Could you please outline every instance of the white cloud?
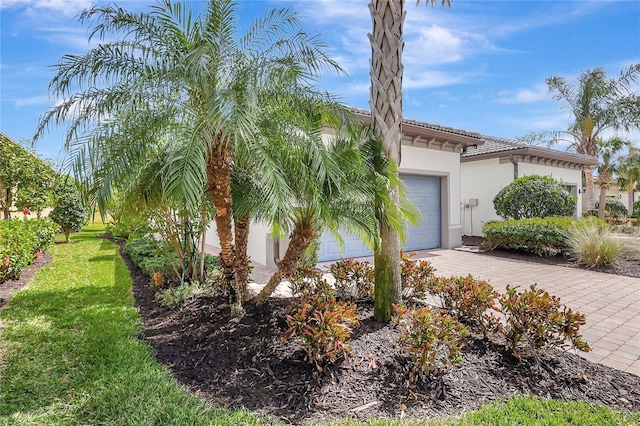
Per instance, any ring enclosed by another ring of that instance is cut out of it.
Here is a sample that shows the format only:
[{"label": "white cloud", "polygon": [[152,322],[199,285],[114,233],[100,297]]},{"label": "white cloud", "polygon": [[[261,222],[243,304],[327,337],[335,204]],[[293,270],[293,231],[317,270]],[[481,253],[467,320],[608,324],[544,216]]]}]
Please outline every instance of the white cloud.
[{"label": "white cloud", "polygon": [[31,97],[18,99],[15,102],[15,107],[18,108],[27,106],[48,105],[50,104],[49,98],[46,96],[35,96]]},{"label": "white cloud", "polygon": [[498,97],[495,102],[505,104],[514,104],[531,103],[550,99],[546,85],[537,85],[532,89],[526,88],[513,91],[505,90],[498,92]]},{"label": "white cloud", "polygon": [[89,7],[96,2],[89,0],[3,0],[0,4],[1,9],[16,7],[24,8],[28,14],[41,13],[43,9],[49,11],[61,13],[68,17],[77,15],[85,9]]}]

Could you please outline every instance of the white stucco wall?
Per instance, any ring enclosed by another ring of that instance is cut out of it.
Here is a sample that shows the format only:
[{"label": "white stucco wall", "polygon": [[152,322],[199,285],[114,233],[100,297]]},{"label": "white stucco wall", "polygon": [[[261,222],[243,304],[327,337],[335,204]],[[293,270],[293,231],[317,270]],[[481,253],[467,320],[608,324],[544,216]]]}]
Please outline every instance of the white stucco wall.
[{"label": "white stucco wall", "polygon": [[[462,201],[461,212],[464,235],[482,235],[481,229],[484,223],[494,220],[501,219],[495,212],[493,205],[493,199],[502,188],[512,182],[514,177],[514,167],[512,163],[508,162],[500,164],[498,158],[461,163],[461,193]],[[566,185],[570,185],[580,189],[582,180],[582,170],[578,170],[518,162],[518,177],[535,174],[546,176],[550,176]],[[575,217],[581,217],[581,210],[578,206],[582,206],[582,196],[581,191],[575,191],[578,198]],[[470,198],[478,198],[478,206],[472,207],[468,205]]]},{"label": "white stucco wall", "polygon": [[460,154],[456,152],[441,151],[433,149],[402,145],[402,156],[399,171],[403,173],[441,177],[442,235],[442,248],[453,248],[461,245],[462,227],[460,217],[460,201],[461,191],[460,168]]}]

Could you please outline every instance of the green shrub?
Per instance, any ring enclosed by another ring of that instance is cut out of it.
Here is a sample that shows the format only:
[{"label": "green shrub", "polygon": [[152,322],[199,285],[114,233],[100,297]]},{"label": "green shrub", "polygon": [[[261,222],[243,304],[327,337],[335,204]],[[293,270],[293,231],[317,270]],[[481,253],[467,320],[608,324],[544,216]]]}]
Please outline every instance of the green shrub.
[{"label": "green shrub", "polygon": [[433,277],[428,284],[429,292],[440,299],[443,309],[456,316],[463,322],[478,325],[486,338],[489,332],[497,329],[499,325],[499,319],[490,312],[494,310],[498,310],[495,303],[500,294],[486,281],[476,279],[471,275],[464,277]]},{"label": "green shrub", "polygon": [[57,231],[57,225],[46,219],[23,220],[0,221],[0,283],[10,279],[19,279],[24,268],[32,263],[33,259],[52,245]]},{"label": "green shrub", "polygon": [[637,219],[640,220],[640,200],[633,202],[633,209],[632,216]]},{"label": "green shrub", "polygon": [[291,291],[293,296],[300,296],[304,294],[308,294],[321,292],[329,296],[335,296],[335,289],[327,283],[323,278],[323,274],[314,267],[306,263],[299,263],[297,266],[293,276],[289,279]]},{"label": "green shrub", "polygon": [[411,260],[415,255],[415,253],[408,255],[401,253],[401,277],[403,292],[404,296],[414,296],[420,298],[426,297],[429,280],[434,276],[435,268],[426,260]]},{"label": "green shrub", "polygon": [[55,191],[56,202],[55,206],[49,215],[50,219],[59,225],[65,237],[65,241],[69,242],[70,233],[75,231],[88,222],[89,216],[77,190],[71,183],[65,181],[58,186]]},{"label": "green shrub", "polygon": [[[627,217],[629,212],[625,206],[621,201],[613,199],[607,199],[605,203],[605,217],[611,217],[618,218]],[[599,210],[599,201],[596,201],[595,206],[595,210]]]},{"label": "green shrub", "polygon": [[517,219],[554,216],[572,216],[575,210],[577,198],[569,193],[565,187],[552,178],[547,176],[530,175],[516,179],[500,191],[493,200],[495,211],[500,217]]},{"label": "green shrub", "polygon": [[517,292],[518,287],[507,286],[506,293],[500,297],[499,302],[502,307],[501,310],[505,317],[505,323],[503,332],[508,346],[514,355],[520,356],[526,352],[522,351],[528,349],[538,365],[540,362],[537,350],[547,346],[559,347],[569,340],[569,345],[585,352],[591,351],[588,345],[579,333],[579,327],[585,324],[585,316],[560,304],[560,299],[538,288],[533,284],[528,291]]},{"label": "green shrub", "polygon": [[410,380],[414,381],[418,378],[427,378],[430,374],[438,369],[444,369],[462,361],[460,356],[461,340],[468,335],[468,329],[453,317],[447,314],[434,313],[427,307],[409,310],[406,306],[394,306],[395,313],[393,320],[400,328],[400,342],[406,352],[412,357],[413,365]]},{"label": "green shrub", "polygon": [[139,238],[133,239],[126,243],[124,247],[125,252],[129,254],[133,262],[138,265],[147,258],[156,256],[162,252],[160,242],[150,237]]},{"label": "green shrub", "polygon": [[545,256],[554,255],[567,249],[566,234],[577,220],[565,217],[550,217],[548,218],[537,218],[485,223],[483,227],[483,232],[485,239],[482,247],[492,250],[499,247],[515,250],[532,252],[539,256]]},{"label": "green shrub", "polygon": [[372,299],[374,280],[374,269],[371,264],[351,258],[349,259],[342,259],[331,265],[330,271],[336,280],[334,286],[337,298],[344,300]]},{"label": "green shrub", "polygon": [[193,299],[204,293],[211,293],[212,287],[200,283],[196,281],[191,283],[185,282],[176,287],[167,289],[157,293],[156,292],[155,299],[166,306],[170,308],[178,306],[182,309],[182,308],[188,301]]},{"label": "green shrub", "polygon": [[[582,212],[582,216],[585,217],[597,217],[599,216],[599,212],[598,209],[590,209]],[[606,213],[605,211],[605,215],[606,217]]]},{"label": "green shrub", "polygon": [[612,264],[622,253],[623,249],[622,243],[611,235],[606,225],[592,220],[574,224],[565,234],[568,248],[567,251],[575,258],[578,263],[583,264],[589,267],[598,267]]},{"label": "green shrub", "polygon": [[335,362],[340,355],[346,358],[349,353],[352,328],[359,326],[357,307],[352,302],[340,302],[334,297],[321,292],[306,292],[296,298],[292,308],[291,314],[286,317],[288,327],[282,339],[283,341],[298,336],[301,340],[306,353],[306,360],[315,366],[318,371],[322,371],[325,364],[329,362]]}]

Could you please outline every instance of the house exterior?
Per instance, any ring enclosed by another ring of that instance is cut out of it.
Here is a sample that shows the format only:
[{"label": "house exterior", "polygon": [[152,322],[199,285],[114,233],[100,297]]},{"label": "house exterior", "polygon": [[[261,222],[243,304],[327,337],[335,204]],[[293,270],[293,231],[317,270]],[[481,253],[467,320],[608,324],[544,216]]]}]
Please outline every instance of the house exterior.
[{"label": "house exterior", "polygon": [[532,174],[550,176],[561,182],[578,198],[574,217],[578,218],[582,216],[583,181],[582,172],[585,165],[597,165],[597,158],[585,155],[566,152],[520,143],[506,139],[488,136],[482,136],[484,144],[468,148],[461,156],[461,219],[464,235],[482,236],[482,225],[487,222],[500,219],[493,206],[493,199],[501,189],[510,183],[516,178]]},{"label": "house exterior", "polygon": [[[633,202],[640,200],[640,192],[632,188],[628,189],[621,189],[615,182],[607,188],[606,193],[606,198],[620,201],[627,209],[630,215],[633,211]],[[599,194],[599,187],[597,190],[597,194]]]},{"label": "house exterior", "polygon": [[[401,159],[399,167],[400,174],[407,187],[408,198],[416,205],[422,215],[418,226],[407,229],[407,238],[403,247],[406,251],[439,248],[453,248],[461,245],[463,228],[460,209],[461,191],[460,154],[471,146],[483,144],[480,134],[411,120],[404,120],[402,124],[403,133]],[[252,222],[248,245],[248,253],[253,261],[263,265],[275,266],[275,260],[283,258],[287,245],[287,241],[272,241],[269,224]],[[336,260],[342,257],[358,257],[371,255],[371,250],[356,237],[342,233],[343,240],[342,251],[340,244],[330,234],[326,233],[321,236],[320,261]],[[211,228],[207,234],[206,243],[217,247],[219,243],[215,229]],[[359,111],[355,114],[365,123],[369,122],[371,116],[365,111]]]}]

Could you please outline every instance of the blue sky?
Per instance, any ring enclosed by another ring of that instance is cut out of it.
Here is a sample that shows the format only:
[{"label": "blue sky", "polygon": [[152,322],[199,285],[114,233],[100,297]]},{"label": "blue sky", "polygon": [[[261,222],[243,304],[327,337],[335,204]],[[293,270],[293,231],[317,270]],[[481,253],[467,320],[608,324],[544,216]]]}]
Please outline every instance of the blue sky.
[{"label": "blue sky", "polygon": [[[408,0],[406,4],[404,75],[404,116],[408,118],[512,139],[530,132],[565,129],[570,117],[548,93],[544,79],[556,74],[574,80],[583,69],[603,67],[612,78],[630,64],[640,62],[640,2],[636,0],[620,1],[467,1],[453,0],[451,8],[431,7]],[[87,31],[74,17],[91,4],[107,2],[87,0],[1,0],[0,82],[0,130],[15,140],[32,138],[40,115],[59,100],[47,95],[47,86],[54,73],[52,66],[66,53],[80,54],[88,50]],[[368,109],[369,87],[368,65],[370,50],[367,34],[372,26],[366,0],[241,1],[238,7],[240,22],[245,23],[274,7],[290,6],[297,12],[308,31],[320,33],[330,52],[348,73],[346,77],[326,76],[318,84],[337,95],[345,104]],[[39,153],[54,160],[60,158],[64,129],[52,128],[35,146]],[[152,0],[122,0],[115,3],[133,10],[145,10]],[[637,133],[631,136],[637,144],[640,139]]]}]

